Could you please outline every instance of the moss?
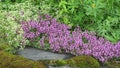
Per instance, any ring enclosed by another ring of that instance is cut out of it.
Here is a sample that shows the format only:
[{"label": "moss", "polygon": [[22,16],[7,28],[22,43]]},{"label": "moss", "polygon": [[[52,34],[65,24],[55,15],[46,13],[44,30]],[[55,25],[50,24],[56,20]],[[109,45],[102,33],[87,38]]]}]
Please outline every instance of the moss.
[{"label": "moss", "polygon": [[44,63],[48,65],[55,66],[66,66],[64,65],[70,66],[74,68],[100,68],[100,65],[98,61],[92,57],[90,56],[76,56],[78,57],[74,57],[66,60],[43,60]]},{"label": "moss", "polygon": [[109,61],[108,64],[108,68],[120,68],[120,61]]},{"label": "moss", "polygon": [[6,43],[0,43],[0,50],[3,50],[7,48],[9,46],[5,46],[8,44]]},{"label": "moss", "polygon": [[76,68],[100,68],[99,62],[97,60],[90,56],[79,56],[71,58],[67,60],[66,60],[69,65]]},{"label": "moss", "polygon": [[62,66],[67,65],[67,62],[64,60],[57,60],[56,62],[57,66]]},{"label": "moss", "polygon": [[62,66],[67,65],[67,64],[66,60],[40,60],[38,61],[42,61],[44,64],[52,66]]},{"label": "moss", "polygon": [[4,53],[4,51],[0,51],[0,67],[4,67],[2,66],[8,67],[6,66],[10,65],[11,62],[14,56],[9,54],[10,53]]},{"label": "moss", "polygon": [[41,62],[33,61],[20,56],[12,55],[11,54],[0,50],[0,68],[46,68],[46,66]]},{"label": "moss", "polygon": [[62,66],[67,65],[67,62],[64,60],[51,60],[49,63],[49,65],[54,66]]},{"label": "moss", "polygon": [[42,62],[47,65],[49,65],[49,64],[51,60],[38,60],[38,62]]},{"label": "moss", "polygon": [[14,68],[18,67],[16,68],[45,68],[44,64],[36,62],[35,62],[28,60],[18,60],[11,62],[11,63],[10,67]]}]

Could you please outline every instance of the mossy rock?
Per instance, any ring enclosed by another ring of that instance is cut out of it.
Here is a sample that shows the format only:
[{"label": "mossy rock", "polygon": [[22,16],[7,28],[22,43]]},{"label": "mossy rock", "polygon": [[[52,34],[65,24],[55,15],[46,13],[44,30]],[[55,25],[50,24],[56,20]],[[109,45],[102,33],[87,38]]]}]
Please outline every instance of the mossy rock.
[{"label": "mossy rock", "polygon": [[68,65],[66,61],[64,60],[58,60],[54,62],[57,66],[61,66]]},{"label": "mossy rock", "polygon": [[77,56],[72,58],[71,58],[67,60],[66,60],[69,65],[75,68],[100,68],[100,65],[98,61],[92,57],[90,56]]},{"label": "mossy rock", "polygon": [[46,66],[41,62],[33,61],[20,56],[13,55],[11,54],[0,50],[0,68],[46,68]]},{"label": "mossy rock", "polygon": [[67,65],[67,64],[66,60],[49,60],[45,61],[42,61],[46,64],[52,66],[63,66]]},{"label": "mossy rock", "polygon": [[90,56],[78,56],[65,60],[43,60],[44,63],[51,66],[69,66],[73,68],[100,68],[100,65],[98,61],[92,57]]},{"label": "mossy rock", "polygon": [[108,68],[120,68],[120,61],[109,61],[108,64]]}]

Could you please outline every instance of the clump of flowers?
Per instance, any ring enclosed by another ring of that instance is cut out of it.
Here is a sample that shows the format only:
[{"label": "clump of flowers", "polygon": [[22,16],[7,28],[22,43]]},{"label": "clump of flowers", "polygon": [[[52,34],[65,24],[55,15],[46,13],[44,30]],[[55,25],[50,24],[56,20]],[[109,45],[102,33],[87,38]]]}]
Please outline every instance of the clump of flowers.
[{"label": "clump of flowers", "polygon": [[37,20],[25,21],[21,22],[22,28],[24,32],[24,37],[29,40],[33,40],[37,38],[38,37],[41,39],[37,41],[41,42],[40,43],[40,46],[43,48],[45,48],[45,41],[48,41],[49,45],[50,43],[50,47],[49,49],[53,50],[55,52],[63,52],[70,53],[76,55],[90,55],[98,59],[103,62],[106,61],[111,58],[115,57],[119,57],[120,55],[120,42],[119,42],[115,44],[113,44],[109,41],[108,41],[101,37],[98,38],[93,32],[91,33],[87,31],[84,31],[84,32],[78,27],[75,28],[74,31],[70,31],[71,28],[68,26],[64,24],[57,22],[55,18],[50,17],[49,15],[45,15],[45,17],[40,16],[39,19],[40,20],[35,21]]}]

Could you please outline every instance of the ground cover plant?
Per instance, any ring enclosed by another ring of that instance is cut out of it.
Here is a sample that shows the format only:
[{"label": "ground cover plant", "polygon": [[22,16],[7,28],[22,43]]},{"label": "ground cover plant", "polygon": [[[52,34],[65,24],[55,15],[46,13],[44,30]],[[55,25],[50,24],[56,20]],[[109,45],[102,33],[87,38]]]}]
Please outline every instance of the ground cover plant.
[{"label": "ground cover plant", "polygon": [[[56,18],[61,22],[68,25],[73,28],[77,26],[80,26],[81,28],[81,30],[91,30],[97,33],[97,36],[101,36],[108,40],[112,41],[113,43],[118,42],[118,41],[120,38],[120,34],[119,30],[120,28],[119,24],[120,20],[119,5],[120,1],[118,0],[105,1],[103,0],[96,0],[94,1],[90,0],[86,1],[88,0],[81,1],[83,0],[72,0],[68,1],[64,0],[60,1],[53,0],[51,1],[47,0],[41,1],[43,0],[26,0],[28,1],[22,0],[1,0],[0,4],[1,14],[0,14],[2,17],[1,18],[1,22],[4,22],[4,18],[6,23],[6,19],[4,16],[8,14],[13,15],[7,20],[10,24],[11,20],[13,21],[12,17],[14,17],[16,21],[15,20],[14,25],[20,20],[24,20],[37,19],[39,12],[40,10],[40,14],[44,14],[46,13],[51,15]],[[8,40],[12,40],[12,37],[11,39]],[[16,43],[17,45],[19,44],[17,43]],[[4,23],[3,25],[5,25]],[[3,30],[2,32],[4,32]],[[17,25],[18,27],[18,24]],[[7,31],[8,33],[8,30]]]},{"label": "ground cover plant", "polygon": [[[35,7],[34,6],[33,4],[27,1],[20,3],[16,3],[16,2],[14,3],[10,2],[7,0],[7,3],[6,1],[4,2],[0,2],[0,41],[1,43],[5,42],[6,43],[14,49],[15,50],[19,50],[17,49],[22,48],[23,50],[24,46],[25,42],[26,42],[23,37],[23,35],[22,37],[23,32],[20,27],[21,27],[20,25],[20,21],[23,20],[25,20],[36,19],[38,16],[37,17],[38,13],[36,13],[40,11]],[[11,53],[15,53],[17,51],[8,51]]]},{"label": "ground cover plant", "polygon": [[[55,18],[50,17],[52,16],[46,15],[44,16],[40,16],[39,20],[22,21],[21,23],[23,31],[24,31],[24,36],[29,42],[31,44],[37,45],[41,47],[41,48],[45,48],[47,47],[49,49],[53,50],[53,52],[61,52],[70,53],[76,55],[90,55],[94,57],[100,61],[104,62],[111,58],[115,57],[119,57],[120,55],[119,50],[120,52],[120,42],[118,42],[115,44],[114,44],[107,40],[101,37],[97,37],[94,33],[95,32],[83,31],[79,28],[81,27],[76,27],[73,32],[69,29],[72,29],[68,26],[64,24],[58,23]],[[49,45],[44,45],[47,43],[49,43]]]},{"label": "ground cover plant", "polygon": [[[81,55],[89,55],[94,57],[100,61],[104,62],[110,59],[115,58],[119,59],[120,55],[120,4],[120,0],[70,0],[0,0],[0,46],[7,45],[7,46],[2,48],[11,53],[14,53],[20,48],[24,49],[25,45],[33,46],[39,48],[48,50],[49,49],[54,51],[52,52],[57,52],[70,53],[76,55],[76,56]],[[50,14],[52,16],[50,16],[46,14]],[[44,15],[45,13],[45,16],[41,16]],[[6,44],[1,44],[4,43]]]}]

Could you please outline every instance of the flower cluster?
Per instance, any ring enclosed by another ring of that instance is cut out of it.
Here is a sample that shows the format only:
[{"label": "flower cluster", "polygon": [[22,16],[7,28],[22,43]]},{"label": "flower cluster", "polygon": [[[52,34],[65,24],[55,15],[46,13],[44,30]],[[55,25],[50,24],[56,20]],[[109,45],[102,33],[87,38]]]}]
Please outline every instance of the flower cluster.
[{"label": "flower cluster", "polygon": [[108,60],[109,58],[118,57],[120,56],[120,42],[119,42],[115,44],[113,44],[109,41],[108,41],[101,37],[98,38],[94,33],[91,33],[87,31],[84,31],[84,32],[78,27],[75,28],[74,31],[70,31],[71,28],[68,26],[64,24],[62,24],[56,21],[56,19],[52,18],[48,15],[45,15],[45,19],[44,19],[41,17],[38,18],[41,20],[37,21],[24,21],[21,23],[23,31],[24,31],[24,37],[30,40],[33,39],[37,38],[35,37],[40,37],[42,35],[41,39],[39,40],[40,42],[40,46],[44,48],[45,44],[45,40],[47,39],[47,41],[48,41],[50,45],[50,49],[54,51],[55,52],[61,52],[70,53],[76,55],[90,55],[98,59],[103,62]]}]

